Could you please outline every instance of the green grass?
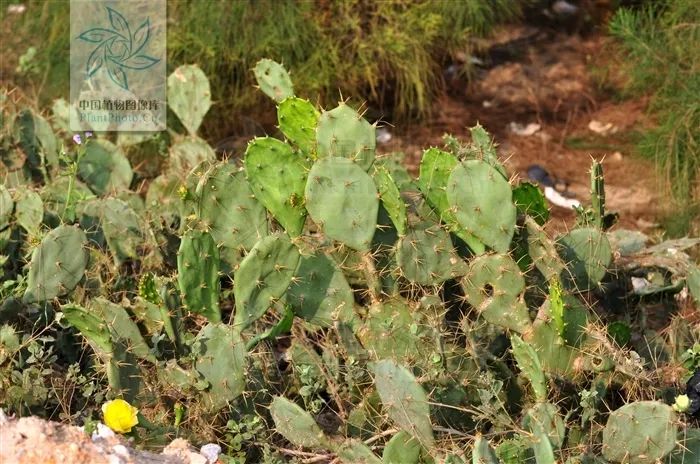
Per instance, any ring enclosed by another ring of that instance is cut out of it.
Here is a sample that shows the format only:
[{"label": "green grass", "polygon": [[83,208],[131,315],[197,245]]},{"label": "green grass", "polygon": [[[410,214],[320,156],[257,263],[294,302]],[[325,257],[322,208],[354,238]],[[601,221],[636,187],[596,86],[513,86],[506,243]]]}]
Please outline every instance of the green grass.
[{"label": "green grass", "polygon": [[[292,73],[298,89],[304,89],[303,96],[330,106],[346,95],[358,96],[357,104],[366,101],[378,116],[391,115],[394,120],[428,116],[433,100],[443,87],[442,69],[451,54],[468,50],[472,39],[487,34],[495,25],[517,17],[524,0],[466,0],[462,1],[390,0],[378,2],[363,0],[294,1],[290,0],[177,0],[168,3],[169,28],[168,47],[169,70],[186,63],[198,63],[211,81],[216,106],[205,122],[204,135],[213,139],[226,136],[245,125],[246,115],[272,111],[271,105],[253,88],[252,66],[261,58],[271,58],[284,64]],[[26,13],[18,17],[0,11],[2,26],[0,39],[13,45],[2,71],[4,81],[11,81],[37,99],[40,106],[45,106],[54,98],[68,95],[69,1],[50,1],[29,0]],[[13,73],[19,57],[32,45],[39,49],[36,59],[40,66],[39,75],[25,76]]]},{"label": "green grass", "polygon": [[620,42],[626,57],[625,67],[630,77],[628,91],[635,93],[648,93],[652,96],[649,109],[657,122],[657,126],[643,133],[637,146],[642,154],[655,160],[663,176],[669,197],[677,207],[679,216],[686,217],[683,221],[674,220],[674,230],[683,223],[687,234],[696,213],[700,200],[700,85],[700,3],[694,0],[669,0],[638,10],[620,10],[610,23],[610,31]]}]

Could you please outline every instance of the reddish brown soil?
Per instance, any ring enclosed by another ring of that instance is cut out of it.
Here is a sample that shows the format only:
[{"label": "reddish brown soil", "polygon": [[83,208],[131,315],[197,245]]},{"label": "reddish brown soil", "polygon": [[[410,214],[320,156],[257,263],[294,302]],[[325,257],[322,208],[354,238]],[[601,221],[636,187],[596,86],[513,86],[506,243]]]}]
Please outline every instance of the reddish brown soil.
[{"label": "reddish brown soil", "polygon": [[[596,87],[593,75],[595,68],[610,64],[612,50],[600,34],[585,38],[557,33],[537,35],[518,56],[517,61],[507,62],[482,72],[470,84],[453,83],[451,92],[436,103],[433,117],[420,124],[390,128],[394,137],[381,151],[403,151],[411,171],[416,172],[423,149],[429,146],[442,146],[442,135],[448,133],[469,140],[469,127],[479,122],[494,136],[503,159],[511,173],[526,179],[527,166],[539,164],[555,176],[570,182],[570,193],[585,204],[588,200],[589,178],[588,172],[592,158],[604,160],[607,201],[608,210],[620,212],[620,226],[643,230],[652,228],[660,209],[653,163],[633,155],[630,133],[641,130],[647,123],[644,100],[615,101]],[[570,226],[576,217],[572,210],[552,206],[552,229],[560,230]],[[538,123],[542,128],[532,136],[518,136],[508,129],[510,121],[522,124]],[[614,124],[616,133],[603,136],[590,130],[588,126],[591,120]],[[532,36],[532,30],[512,28],[500,34],[500,40],[511,40],[519,34]],[[586,149],[573,148],[566,140],[582,138],[589,142]]]}]

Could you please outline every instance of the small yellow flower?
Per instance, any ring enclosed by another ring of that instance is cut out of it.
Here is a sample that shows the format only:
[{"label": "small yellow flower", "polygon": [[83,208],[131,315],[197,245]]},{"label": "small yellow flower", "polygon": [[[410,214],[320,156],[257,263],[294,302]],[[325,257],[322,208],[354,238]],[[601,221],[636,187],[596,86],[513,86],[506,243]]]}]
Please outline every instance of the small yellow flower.
[{"label": "small yellow flower", "polygon": [[113,400],[103,404],[102,408],[105,424],[114,431],[120,433],[129,433],[133,427],[138,424],[138,419],[137,417],[138,409],[132,406],[124,400],[120,399]]}]

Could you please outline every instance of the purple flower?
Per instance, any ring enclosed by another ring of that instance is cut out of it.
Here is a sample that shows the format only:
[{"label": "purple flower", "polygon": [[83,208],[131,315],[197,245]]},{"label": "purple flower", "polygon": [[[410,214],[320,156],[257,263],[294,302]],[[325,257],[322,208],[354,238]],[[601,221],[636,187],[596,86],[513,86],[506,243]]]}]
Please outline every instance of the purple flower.
[{"label": "purple flower", "polygon": [[93,135],[93,133],[89,131],[86,131],[85,133],[85,137],[87,138],[91,138]]},{"label": "purple flower", "polygon": [[82,144],[82,140],[80,134],[75,134],[72,138],[74,142],[78,145],[80,145]]}]

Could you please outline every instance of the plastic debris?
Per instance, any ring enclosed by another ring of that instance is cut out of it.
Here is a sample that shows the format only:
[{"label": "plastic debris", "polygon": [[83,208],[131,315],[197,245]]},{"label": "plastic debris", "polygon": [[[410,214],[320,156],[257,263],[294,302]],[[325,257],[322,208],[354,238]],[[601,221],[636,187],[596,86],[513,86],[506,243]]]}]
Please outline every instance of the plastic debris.
[{"label": "plastic debris", "polygon": [[616,126],[611,123],[605,123],[595,120],[591,120],[588,125],[588,129],[595,133],[602,135],[606,135],[616,133],[618,129]]},{"label": "plastic debris", "polygon": [[526,125],[514,122],[510,122],[509,127],[510,131],[515,134],[521,136],[530,136],[536,133],[541,129],[541,125],[536,123],[530,123]]},{"label": "plastic debris", "polygon": [[389,130],[383,127],[376,129],[376,139],[377,143],[381,144],[385,144],[391,141],[393,137]]},{"label": "plastic debris", "polygon": [[545,197],[553,204],[565,208],[573,209],[581,206],[581,204],[578,200],[565,197],[557,191],[552,187],[544,187]]},{"label": "plastic debris", "polygon": [[220,455],[222,451],[222,447],[217,444],[209,443],[202,446],[200,450],[200,454],[206,458],[209,464],[213,464],[217,462]]}]

